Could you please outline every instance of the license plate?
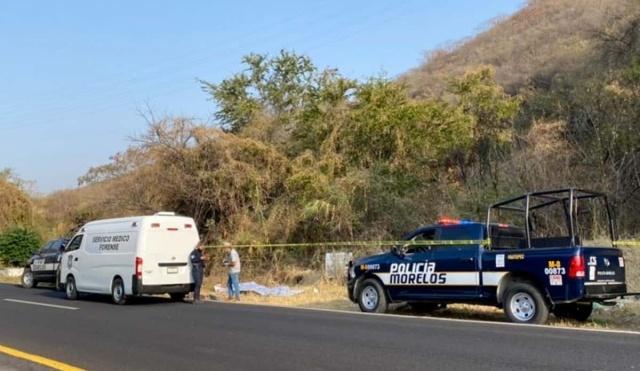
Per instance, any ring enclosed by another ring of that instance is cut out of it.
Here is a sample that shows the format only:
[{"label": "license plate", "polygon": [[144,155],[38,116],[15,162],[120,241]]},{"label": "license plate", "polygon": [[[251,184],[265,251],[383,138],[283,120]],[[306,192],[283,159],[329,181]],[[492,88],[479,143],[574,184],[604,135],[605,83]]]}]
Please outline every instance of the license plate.
[{"label": "license plate", "polygon": [[178,273],[178,268],[176,267],[172,268],[167,268],[167,273],[169,274],[173,274]]},{"label": "license plate", "polygon": [[34,260],[31,267],[32,271],[42,271],[46,269],[45,263],[45,259],[38,259]]}]

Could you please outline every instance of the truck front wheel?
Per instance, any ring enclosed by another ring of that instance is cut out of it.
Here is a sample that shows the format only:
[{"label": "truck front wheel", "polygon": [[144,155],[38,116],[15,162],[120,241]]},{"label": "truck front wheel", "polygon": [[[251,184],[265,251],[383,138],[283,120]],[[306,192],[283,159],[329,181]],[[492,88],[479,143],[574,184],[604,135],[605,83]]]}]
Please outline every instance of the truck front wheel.
[{"label": "truck front wheel", "polygon": [[507,287],[505,298],[504,307],[505,314],[511,322],[527,324],[541,324],[546,323],[549,313],[548,305],[539,291],[535,286],[527,282],[514,282]]},{"label": "truck front wheel", "polygon": [[34,278],[33,273],[30,268],[31,267],[25,267],[21,279],[22,286],[25,288],[32,288],[36,286],[37,282]]},{"label": "truck front wheel", "polygon": [[357,301],[362,312],[379,313],[386,313],[388,306],[386,295],[384,289],[377,280],[370,278],[363,281],[358,290]]}]

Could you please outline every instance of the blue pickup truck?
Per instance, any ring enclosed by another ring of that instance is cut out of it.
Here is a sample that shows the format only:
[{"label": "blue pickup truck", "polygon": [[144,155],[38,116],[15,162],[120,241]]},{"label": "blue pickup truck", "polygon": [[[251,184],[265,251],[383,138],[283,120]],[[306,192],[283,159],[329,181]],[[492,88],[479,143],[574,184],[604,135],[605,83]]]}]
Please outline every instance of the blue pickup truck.
[{"label": "blue pickup truck", "polygon": [[584,321],[590,316],[594,301],[606,304],[609,300],[628,295],[625,280],[625,261],[621,251],[615,247],[615,230],[606,196],[600,193],[575,189],[563,189],[550,191],[529,193],[489,206],[486,223],[467,220],[441,219],[435,224],[420,228],[408,234],[403,245],[395,246],[387,253],[362,258],[349,263],[347,288],[350,299],[365,312],[385,312],[391,302],[405,302],[419,310],[429,311],[444,307],[448,303],[470,303],[491,305],[501,307],[510,321],[520,323],[545,323],[550,312],[557,316]]}]

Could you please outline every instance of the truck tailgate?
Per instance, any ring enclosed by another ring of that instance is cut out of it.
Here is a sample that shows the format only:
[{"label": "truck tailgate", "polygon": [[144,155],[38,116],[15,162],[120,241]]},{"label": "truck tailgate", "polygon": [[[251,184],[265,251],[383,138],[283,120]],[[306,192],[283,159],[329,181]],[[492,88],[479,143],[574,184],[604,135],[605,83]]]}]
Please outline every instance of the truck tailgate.
[{"label": "truck tailgate", "polygon": [[625,274],[625,262],[621,250],[614,248],[585,247],[583,250],[586,266],[585,277],[585,288],[587,296],[594,297],[610,297],[626,293]]}]

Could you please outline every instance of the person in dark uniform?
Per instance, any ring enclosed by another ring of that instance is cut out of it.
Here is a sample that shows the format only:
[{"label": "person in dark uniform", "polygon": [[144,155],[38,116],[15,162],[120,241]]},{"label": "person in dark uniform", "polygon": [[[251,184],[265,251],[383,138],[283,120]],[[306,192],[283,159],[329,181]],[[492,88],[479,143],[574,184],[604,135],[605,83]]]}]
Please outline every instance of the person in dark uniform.
[{"label": "person in dark uniform", "polygon": [[201,302],[200,293],[201,287],[203,282],[204,274],[204,267],[207,256],[203,249],[203,242],[199,242],[194,249],[190,255],[190,260],[192,267],[192,275],[194,282],[194,291],[193,304],[196,304],[197,302]]}]

